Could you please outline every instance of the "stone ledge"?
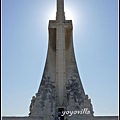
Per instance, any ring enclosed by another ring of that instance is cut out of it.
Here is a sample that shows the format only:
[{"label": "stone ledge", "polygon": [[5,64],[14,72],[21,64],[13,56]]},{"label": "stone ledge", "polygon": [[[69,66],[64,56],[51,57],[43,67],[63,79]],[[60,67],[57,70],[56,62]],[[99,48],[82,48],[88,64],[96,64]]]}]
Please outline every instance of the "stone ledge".
[{"label": "stone ledge", "polygon": [[7,117],[3,116],[2,119],[3,120],[45,120],[41,117],[16,117],[10,116],[12,117]]},{"label": "stone ledge", "polygon": [[[117,116],[96,116],[92,117],[86,116],[88,117],[79,117],[77,118],[69,117],[68,120],[118,120],[119,117]],[[4,116],[3,115],[2,120],[46,120],[46,118],[38,117],[12,117],[14,116],[8,117]],[[50,118],[49,120],[51,120]]]},{"label": "stone ledge", "polygon": [[118,120],[119,117],[117,116],[95,116],[94,119],[97,120]]}]

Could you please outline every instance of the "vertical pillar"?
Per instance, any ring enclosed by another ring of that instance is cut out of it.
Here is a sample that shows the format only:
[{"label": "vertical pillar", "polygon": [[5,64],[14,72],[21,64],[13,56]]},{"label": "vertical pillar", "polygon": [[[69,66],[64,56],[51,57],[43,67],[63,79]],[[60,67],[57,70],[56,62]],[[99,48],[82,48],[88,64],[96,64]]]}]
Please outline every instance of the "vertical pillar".
[{"label": "vertical pillar", "polygon": [[57,22],[61,22],[61,23],[65,21],[64,8],[64,0],[57,0],[57,14],[56,18]]},{"label": "vertical pillar", "polygon": [[66,71],[65,67],[66,69],[65,65],[66,67],[65,62],[65,30],[63,25],[58,25],[57,29],[56,44],[56,85],[57,91],[56,96],[57,94],[56,98],[57,106],[63,106],[64,104],[65,89],[66,79]]}]

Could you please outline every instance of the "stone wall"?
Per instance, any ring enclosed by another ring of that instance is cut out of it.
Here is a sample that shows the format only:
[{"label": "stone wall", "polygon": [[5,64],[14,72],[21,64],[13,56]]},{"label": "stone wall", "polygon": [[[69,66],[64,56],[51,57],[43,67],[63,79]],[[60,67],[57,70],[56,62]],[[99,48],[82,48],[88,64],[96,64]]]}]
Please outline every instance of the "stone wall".
[{"label": "stone wall", "polygon": [[94,117],[95,120],[118,120],[119,119],[118,116],[97,116],[99,117]]},{"label": "stone wall", "polygon": [[41,117],[2,117],[2,120],[45,120]]},{"label": "stone wall", "polygon": [[[103,116],[89,117],[91,116],[87,117],[88,116],[84,117],[81,117],[77,118],[69,117],[69,120],[118,120],[118,116]],[[48,118],[36,117],[2,117],[2,120],[52,120],[52,118]]]},{"label": "stone wall", "polygon": [[77,116],[73,116],[75,115],[68,117],[68,120],[118,120],[118,117],[116,116],[95,116],[97,117],[88,116],[83,117]]}]

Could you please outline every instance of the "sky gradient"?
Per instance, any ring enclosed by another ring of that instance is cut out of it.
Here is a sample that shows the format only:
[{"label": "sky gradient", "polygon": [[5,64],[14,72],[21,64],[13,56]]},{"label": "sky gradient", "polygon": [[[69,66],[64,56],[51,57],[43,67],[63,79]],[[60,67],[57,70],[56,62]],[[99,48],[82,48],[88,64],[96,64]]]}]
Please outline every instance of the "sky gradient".
[{"label": "sky gradient", "polygon": [[[2,0],[2,116],[27,116],[29,112],[29,107],[31,100],[32,96],[36,93],[39,87],[46,59],[48,43],[48,24],[49,20],[54,20],[56,15],[56,0]],[[67,20],[72,19],[73,21],[73,35],[74,49],[78,68],[79,72],[85,92],[91,99],[93,105],[94,115],[98,116],[104,115],[109,116],[114,115],[118,115],[118,0],[65,0],[65,15]]]}]

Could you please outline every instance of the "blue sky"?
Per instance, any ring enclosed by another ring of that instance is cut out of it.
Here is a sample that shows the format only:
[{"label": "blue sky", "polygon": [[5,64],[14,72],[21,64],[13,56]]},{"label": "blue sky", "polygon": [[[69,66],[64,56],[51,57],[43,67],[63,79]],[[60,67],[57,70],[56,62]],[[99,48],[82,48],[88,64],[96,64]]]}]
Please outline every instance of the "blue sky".
[{"label": "blue sky", "polygon": [[[47,52],[48,42],[48,21],[54,19],[56,15],[56,0],[2,0],[2,116],[27,116],[29,112],[29,107],[32,96],[37,92],[41,79],[43,72]],[[80,76],[85,90],[85,93],[88,94],[91,99],[93,106],[94,111],[94,115],[118,115],[118,0],[65,0],[65,5],[66,19],[73,19],[73,38],[75,54]]]}]

